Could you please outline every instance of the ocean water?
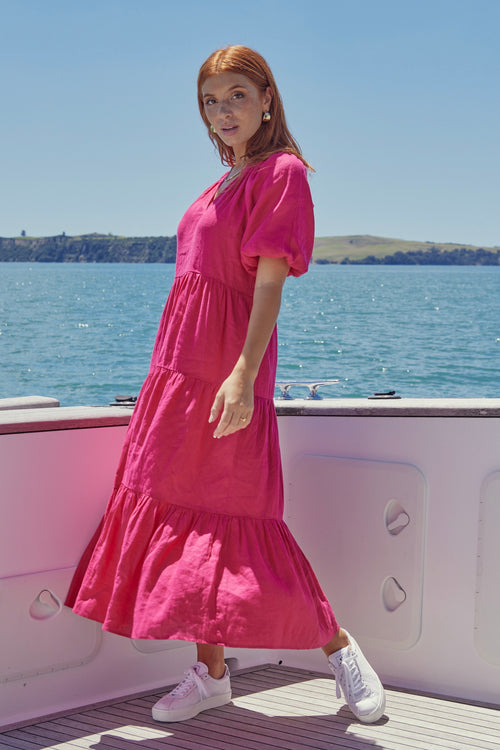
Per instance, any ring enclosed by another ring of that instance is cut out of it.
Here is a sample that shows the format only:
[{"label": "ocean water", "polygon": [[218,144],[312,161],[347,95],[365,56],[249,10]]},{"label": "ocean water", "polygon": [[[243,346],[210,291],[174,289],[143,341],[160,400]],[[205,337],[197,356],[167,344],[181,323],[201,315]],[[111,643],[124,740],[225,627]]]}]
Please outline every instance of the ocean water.
[{"label": "ocean water", "polygon": [[[417,267],[313,265],[304,278],[286,280],[279,322],[279,353],[278,380],[313,380],[339,378],[340,384],[319,389],[325,397],[364,397],[376,392],[394,390],[402,397],[500,397],[500,267]],[[107,404],[118,394],[137,394],[146,375],[157,326],[174,275],[174,265],[104,264],[48,264],[0,263],[0,397],[39,395],[57,397],[62,405]],[[307,393],[297,388],[291,393],[298,396]]]}]

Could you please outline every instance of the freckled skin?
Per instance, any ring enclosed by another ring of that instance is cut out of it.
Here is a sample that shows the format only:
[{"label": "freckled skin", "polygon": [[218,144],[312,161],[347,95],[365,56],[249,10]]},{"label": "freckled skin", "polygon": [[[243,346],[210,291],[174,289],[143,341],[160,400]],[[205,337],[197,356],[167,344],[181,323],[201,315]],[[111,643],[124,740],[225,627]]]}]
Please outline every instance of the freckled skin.
[{"label": "freckled skin", "polygon": [[269,108],[271,101],[271,92],[269,87],[262,93],[246,76],[236,73],[226,72],[207,78],[202,87],[202,94],[206,116],[218,135],[225,144],[233,148],[237,166],[245,155],[247,141],[256,133],[262,123],[262,116]]}]

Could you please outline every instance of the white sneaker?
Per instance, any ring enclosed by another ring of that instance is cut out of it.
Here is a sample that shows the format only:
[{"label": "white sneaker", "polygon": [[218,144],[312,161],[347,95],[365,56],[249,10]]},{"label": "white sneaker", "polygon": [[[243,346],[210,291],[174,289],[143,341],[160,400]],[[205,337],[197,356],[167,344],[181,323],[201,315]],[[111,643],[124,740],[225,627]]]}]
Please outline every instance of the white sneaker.
[{"label": "white sneaker", "polygon": [[183,679],[173,690],[158,701],[152,708],[152,716],[156,721],[171,722],[182,721],[193,717],[202,711],[223,705],[231,701],[230,673],[226,665],[224,676],[219,679],[212,678],[208,673],[208,668],[204,663],[198,662],[186,672]]},{"label": "white sneaker", "polygon": [[384,689],[377,675],[366,659],[354,638],[345,631],[349,640],[348,646],[332,654],[328,658],[329,666],[335,677],[337,698],[341,697],[341,687],[344,694],[345,699],[354,715],[363,723],[372,723],[376,721],[384,714],[385,706],[385,694]]}]

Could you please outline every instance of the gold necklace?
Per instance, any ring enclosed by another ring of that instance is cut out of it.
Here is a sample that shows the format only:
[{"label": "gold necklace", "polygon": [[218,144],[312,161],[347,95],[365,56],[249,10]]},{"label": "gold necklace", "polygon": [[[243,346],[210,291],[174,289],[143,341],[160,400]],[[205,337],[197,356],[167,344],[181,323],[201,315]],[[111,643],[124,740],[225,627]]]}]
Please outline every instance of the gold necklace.
[{"label": "gold necklace", "polygon": [[[239,167],[233,166],[228,174],[224,180],[224,183],[228,183],[237,178],[242,171],[242,167]],[[234,171],[235,169],[234,174],[233,173],[233,169]]]},{"label": "gold necklace", "polygon": [[[216,197],[225,190],[227,185],[238,177],[241,173],[243,166],[239,167],[233,166],[230,171],[217,190]],[[233,169],[235,171],[232,175]]]}]

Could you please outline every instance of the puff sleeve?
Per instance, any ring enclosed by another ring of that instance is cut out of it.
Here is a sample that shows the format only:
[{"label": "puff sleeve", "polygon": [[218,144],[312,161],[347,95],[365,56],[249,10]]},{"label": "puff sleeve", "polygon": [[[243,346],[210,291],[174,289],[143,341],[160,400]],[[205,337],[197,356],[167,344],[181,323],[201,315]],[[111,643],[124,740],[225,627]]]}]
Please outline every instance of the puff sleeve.
[{"label": "puff sleeve", "polygon": [[307,167],[295,156],[284,152],[274,155],[255,167],[253,178],[247,181],[248,188],[245,197],[247,204],[247,223],[242,237],[241,252],[242,264],[249,273],[255,275],[259,256],[280,258],[285,257],[290,267],[289,275],[299,276],[307,271],[313,249],[314,235],[314,222],[313,205],[307,178]]}]

